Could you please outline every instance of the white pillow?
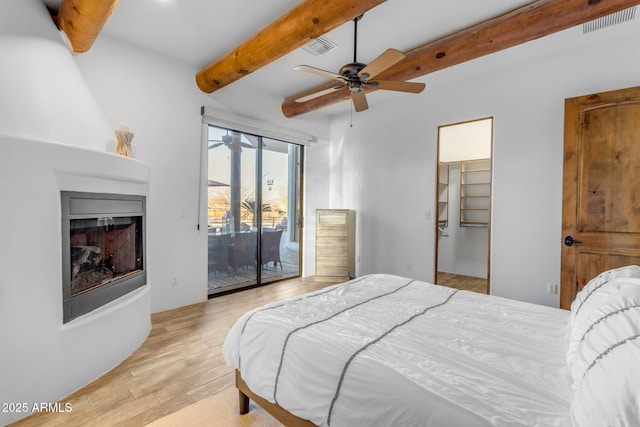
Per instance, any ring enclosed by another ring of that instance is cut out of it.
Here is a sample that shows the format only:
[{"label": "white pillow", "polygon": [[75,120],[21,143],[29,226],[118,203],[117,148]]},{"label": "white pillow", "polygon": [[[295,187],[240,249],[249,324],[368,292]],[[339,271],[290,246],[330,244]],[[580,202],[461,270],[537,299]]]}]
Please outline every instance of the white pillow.
[{"label": "white pillow", "polygon": [[572,320],[571,339],[567,356],[569,369],[573,378],[575,392],[571,408],[572,424],[577,427],[593,427],[640,426],[640,279],[635,275],[640,269],[634,266],[607,272],[595,279],[586,286],[579,301],[572,306]]},{"label": "white pillow", "polygon": [[629,338],[640,334],[640,279],[618,278],[609,282],[611,288],[618,288],[619,290],[613,294],[603,297],[599,306],[590,308],[587,315],[581,316],[581,322],[573,325],[571,332],[571,339],[567,356],[567,365],[574,381],[573,388],[577,389],[590,366],[595,363],[598,358],[612,346]]},{"label": "white pillow", "polygon": [[610,283],[613,279],[622,278],[631,278],[640,279],[640,266],[634,265],[606,271],[589,281],[577,295],[571,306],[571,317],[572,327],[576,322],[580,323],[584,317],[588,316],[591,309],[600,305],[603,299],[616,292],[621,287],[628,285],[623,281],[617,281],[614,283]]},{"label": "white pillow", "polygon": [[[640,294],[640,288],[638,280],[640,280],[640,266],[634,265],[606,271],[602,273],[587,283],[587,284],[577,295],[571,306],[569,342],[568,348],[566,356],[568,368],[575,378],[573,365],[583,339],[584,332],[591,324],[594,320],[589,320],[594,309],[603,305],[608,298],[622,289],[629,287],[637,289]],[[602,313],[595,315],[599,317]]]},{"label": "white pillow", "polygon": [[635,336],[619,342],[611,346],[607,351],[603,352],[587,370],[573,398],[571,409],[572,424],[577,427],[627,427],[640,425],[640,336]]}]

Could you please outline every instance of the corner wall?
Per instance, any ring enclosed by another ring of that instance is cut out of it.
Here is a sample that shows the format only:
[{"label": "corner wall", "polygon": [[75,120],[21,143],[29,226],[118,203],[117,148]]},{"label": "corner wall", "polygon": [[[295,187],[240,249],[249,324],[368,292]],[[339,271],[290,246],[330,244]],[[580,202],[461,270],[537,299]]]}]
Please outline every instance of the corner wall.
[{"label": "corner wall", "polygon": [[56,402],[110,370],[135,351],[147,337],[150,329],[150,285],[143,286],[91,312],[63,324],[61,205],[60,191],[69,191],[144,195],[148,194],[149,168],[140,162],[112,154],[55,143],[0,136],[0,144],[4,155],[0,156],[0,198],[3,202],[0,217],[2,232],[0,291],[0,401],[7,404],[24,403],[20,408],[0,411],[0,426],[28,415],[38,403]]}]

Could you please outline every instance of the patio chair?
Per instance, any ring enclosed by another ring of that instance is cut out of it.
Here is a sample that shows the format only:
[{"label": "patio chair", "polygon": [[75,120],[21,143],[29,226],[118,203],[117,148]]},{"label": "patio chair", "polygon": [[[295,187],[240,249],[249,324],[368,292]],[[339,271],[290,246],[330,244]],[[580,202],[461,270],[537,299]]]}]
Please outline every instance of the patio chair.
[{"label": "patio chair", "polygon": [[280,264],[280,268],[282,269],[282,265],[280,257],[280,244],[282,233],[282,229],[275,231],[263,231],[262,236],[262,251],[261,255],[262,259],[262,268],[270,262],[273,262],[274,267],[276,267],[278,262]]},{"label": "patio chair", "polygon": [[217,272],[226,272],[229,276],[229,248],[228,235],[216,235],[210,234],[208,237],[208,273]]},{"label": "patio chair", "polygon": [[257,236],[255,232],[239,232],[231,239],[232,243],[229,248],[229,264],[234,271],[234,272],[240,267],[247,267],[251,266],[256,267],[256,252],[257,246],[256,242]]}]

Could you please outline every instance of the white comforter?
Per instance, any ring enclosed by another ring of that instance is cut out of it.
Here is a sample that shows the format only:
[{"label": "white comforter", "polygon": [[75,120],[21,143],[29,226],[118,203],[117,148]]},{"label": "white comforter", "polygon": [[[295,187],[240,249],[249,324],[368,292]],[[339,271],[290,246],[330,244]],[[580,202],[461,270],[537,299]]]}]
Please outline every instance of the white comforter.
[{"label": "white comforter", "polygon": [[370,275],[286,301],[270,304],[247,313],[238,320],[226,338],[223,353],[228,364],[239,370],[253,392],[320,426],[461,426],[570,426],[571,380],[566,365],[568,311],[466,292],[390,275]]}]

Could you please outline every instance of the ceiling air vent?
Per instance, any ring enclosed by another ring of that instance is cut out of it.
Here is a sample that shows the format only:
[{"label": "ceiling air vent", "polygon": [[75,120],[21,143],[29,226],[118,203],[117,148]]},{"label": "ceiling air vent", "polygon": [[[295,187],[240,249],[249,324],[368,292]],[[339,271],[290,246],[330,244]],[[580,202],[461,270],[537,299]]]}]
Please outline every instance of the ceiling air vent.
[{"label": "ceiling air vent", "polygon": [[634,19],[636,6],[631,7],[609,15],[587,22],[583,24],[583,34],[591,32],[604,28],[611,26]]},{"label": "ceiling air vent", "polygon": [[301,48],[315,56],[321,55],[339,46],[333,42],[325,37],[321,36],[316,38]]}]

